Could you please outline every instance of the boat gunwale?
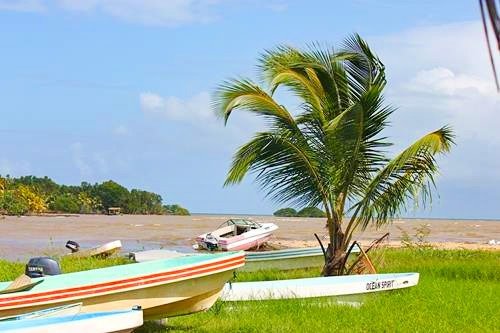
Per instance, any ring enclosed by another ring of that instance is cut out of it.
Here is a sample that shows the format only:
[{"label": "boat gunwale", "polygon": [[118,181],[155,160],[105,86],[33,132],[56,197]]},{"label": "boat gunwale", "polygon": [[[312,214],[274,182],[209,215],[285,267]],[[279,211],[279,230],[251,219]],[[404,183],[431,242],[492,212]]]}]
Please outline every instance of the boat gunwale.
[{"label": "boat gunwale", "polygon": [[[62,289],[53,289],[48,291],[40,292],[27,291],[20,295],[8,297],[0,297],[0,309],[5,309],[14,307],[18,307],[29,300],[31,304],[26,304],[24,307],[60,299],[65,302],[74,299],[79,299],[91,297],[97,297],[101,294],[109,294],[123,292],[147,287],[148,288],[168,283],[174,283],[204,276],[211,272],[222,272],[232,269],[236,269],[244,265],[244,254],[241,252],[209,260],[198,264],[190,264],[180,269],[173,268],[157,273],[146,275],[136,276],[126,279],[119,279],[111,280],[101,283],[97,283]],[[132,264],[139,265],[142,263]]]}]

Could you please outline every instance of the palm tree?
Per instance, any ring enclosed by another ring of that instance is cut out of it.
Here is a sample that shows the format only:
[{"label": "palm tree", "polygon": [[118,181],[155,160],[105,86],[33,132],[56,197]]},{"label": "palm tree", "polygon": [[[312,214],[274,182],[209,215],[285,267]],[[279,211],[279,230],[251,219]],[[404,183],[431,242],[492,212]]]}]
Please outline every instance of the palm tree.
[{"label": "palm tree", "polygon": [[[355,230],[372,224],[378,227],[389,222],[412,201],[425,205],[431,198],[437,168],[436,155],[448,152],[454,140],[451,129],[445,126],[420,138],[392,159],[387,158],[386,151],[391,144],[382,134],[394,109],[384,104],[382,93],[386,83],[384,66],[358,34],[346,39],[341,50],[321,49],[316,45],[305,51],[286,46],[281,46],[262,55],[259,68],[265,88],[247,79],[235,79],[223,82],[216,91],[213,108],[227,122],[233,110],[247,110],[265,118],[269,127],[265,131],[259,132],[236,152],[224,185],[239,183],[250,172],[255,173],[257,181],[270,198],[279,203],[287,202],[297,206],[322,206],[326,212],[329,238],[323,275],[341,275],[344,271],[346,251]],[[285,87],[301,100],[299,111],[292,113],[273,97],[278,87]],[[344,217],[349,220],[342,224]]]}]

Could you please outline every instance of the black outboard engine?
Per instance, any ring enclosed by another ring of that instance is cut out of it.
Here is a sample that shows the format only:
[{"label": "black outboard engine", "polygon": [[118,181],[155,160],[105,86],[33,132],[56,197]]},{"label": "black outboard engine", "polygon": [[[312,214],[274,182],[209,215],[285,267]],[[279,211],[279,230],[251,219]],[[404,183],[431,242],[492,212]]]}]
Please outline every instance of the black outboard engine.
[{"label": "black outboard engine", "polygon": [[77,242],[70,240],[68,240],[65,246],[67,248],[73,253],[78,252],[80,248],[79,244]]},{"label": "black outboard engine", "polygon": [[32,278],[42,277],[49,275],[57,275],[61,274],[60,266],[57,261],[49,257],[37,257],[35,258],[31,258],[26,266],[25,270],[25,274]]}]

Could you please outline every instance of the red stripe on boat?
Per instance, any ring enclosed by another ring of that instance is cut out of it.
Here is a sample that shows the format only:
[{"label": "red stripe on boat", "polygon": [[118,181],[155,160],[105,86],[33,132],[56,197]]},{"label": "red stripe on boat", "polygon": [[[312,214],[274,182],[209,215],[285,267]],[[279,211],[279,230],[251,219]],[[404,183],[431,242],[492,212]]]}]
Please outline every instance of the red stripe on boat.
[{"label": "red stripe on boat", "polygon": [[[28,294],[11,297],[0,298],[0,307],[16,305],[25,303],[28,298],[30,303],[39,302],[53,299],[68,298],[77,296],[127,288],[142,285],[171,280],[184,277],[197,275],[239,265],[244,263],[244,255],[241,256],[235,257],[193,267],[158,273],[138,277],[116,281],[108,282],[86,286],[55,290],[39,293]],[[74,291],[79,293],[67,294]],[[58,294],[65,294],[63,295],[54,296]],[[42,296],[52,296],[44,298]],[[16,302],[16,300],[23,300]],[[89,292],[83,292],[87,290]]]}]

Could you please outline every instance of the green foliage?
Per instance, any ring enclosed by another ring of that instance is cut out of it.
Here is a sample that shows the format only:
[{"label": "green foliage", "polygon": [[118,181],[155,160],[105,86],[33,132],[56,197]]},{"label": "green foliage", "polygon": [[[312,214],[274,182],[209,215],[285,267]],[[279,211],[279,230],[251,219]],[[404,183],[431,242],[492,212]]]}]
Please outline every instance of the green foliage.
[{"label": "green foliage", "polygon": [[307,217],[322,218],[326,217],[326,213],[320,209],[316,207],[306,207],[297,212],[295,209],[291,208],[284,208],[280,209],[273,213],[274,216],[287,217]]},{"label": "green foliage", "polygon": [[91,184],[83,181],[79,186],[58,185],[47,177],[24,176],[19,178],[0,177],[0,214],[15,215],[21,215],[33,213],[53,212],[64,213],[96,213],[105,212],[110,207],[120,207],[122,212],[128,214],[166,214],[189,215],[189,211],[178,205],[164,206],[162,198],[159,194],[138,189],[133,189],[129,192],[127,188],[111,180],[98,184]]},{"label": "green foliage", "polygon": [[297,216],[297,211],[293,208],[283,208],[278,210],[273,213],[274,216],[285,217],[293,217]]},{"label": "green foliage", "polygon": [[[132,263],[130,260],[124,257],[117,256],[104,259],[96,258],[82,258],[66,256],[59,258],[55,257],[58,261],[61,267],[61,271],[64,273],[68,273],[87,270],[114,266]],[[0,259],[0,281],[9,281],[13,280],[24,273],[25,265],[27,263],[17,262],[11,262]]]},{"label": "green foliage", "polygon": [[164,209],[162,205],[162,199],[160,195],[150,192],[134,189],[132,189],[126,201],[124,212],[130,214],[164,214]]},{"label": "green foliage", "polygon": [[429,236],[431,232],[429,224],[421,224],[414,228],[414,235],[410,235],[407,231],[402,228],[398,226],[397,228],[401,231],[401,246],[408,248],[432,248],[432,245],[427,241],[427,237]]},{"label": "green foliage", "polygon": [[[422,136],[392,158],[386,154],[392,144],[383,132],[389,126],[389,118],[395,109],[385,103],[383,94],[386,82],[385,67],[362,38],[356,33],[346,39],[340,48],[320,48],[316,46],[303,50],[287,46],[280,46],[263,54],[259,62],[259,70],[262,84],[239,78],[223,82],[216,91],[214,106],[216,113],[227,122],[233,111],[246,111],[262,117],[266,120],[267,127],[236,151],[224,185],[240,183],[248,173],[254,173],[257,181],[270,198],[279,203],[287,203],[302,207],[322,207],[326,212],[331,247],[336,253],[328,252],[331,259],[336,258],[337,262],[327,266],[326,274],[339,274],[342,270],[340,263],[355,230],[372,224],[378,227],[389,222],[412,202],[425,206],[432,198],[431,194],[434,187],[434,177],[438,171],[436,156],[447,153],[454,142],[452,129],[445,126]],[[301,101],[298,112],[291,113],[276,97],[278,88],[284,88]],[[350,214],[350,221],[342,226],[343,218]]]},{"label": "green foliage", "polygon": [[125,203],[129,195],[129,191],[124,187],[117,183],[113,181],[109,180],[95,187],[95,194],[100,200],[104,209],[106,210],[111,207],[119,207]]},{"label": "green foliage", "polygon": [[0,195],[0,214],[10,215],[14,215],[18,216],[23,215],[29,212],[29,207],[26,201],[17,195],[15,191],[3,191]]},{"label": "green foliage", "polygon": [[316,207],[305,207],[297,213],[297,216],[302,217],[309,217],[322,218],[326,217],[326,213],[320,209]]},{"label": "green foliage", "polygon": [[55,212],[72,213],[80,213],[80,203],[77,196],[73,194],[69,193],[61,193],[63,194],[58,194],[54,197],[49,206],[50,210]]},{"label": "green foliage", "polygon": [[186,216],[191,214],[190,213],[186,208],[184,208],[177,204],[172,204],[174,205],[165,205],[164,208],[169,215],[182,215]]}]

